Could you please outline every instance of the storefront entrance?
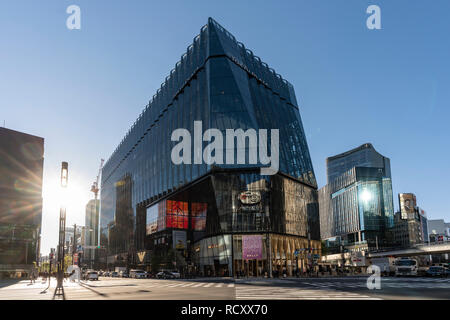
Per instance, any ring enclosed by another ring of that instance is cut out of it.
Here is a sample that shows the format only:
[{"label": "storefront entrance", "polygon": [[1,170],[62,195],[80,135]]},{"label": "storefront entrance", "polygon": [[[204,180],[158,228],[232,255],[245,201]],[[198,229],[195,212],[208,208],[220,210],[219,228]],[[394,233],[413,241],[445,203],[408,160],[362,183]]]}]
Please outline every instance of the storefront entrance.
[{"label": "storefront entrance", "polygon": [[268,276],[268,266],[266,260],[258,260],[254,259],[252,260],[235,260],[233,268],[235,277],[259,277]]}]

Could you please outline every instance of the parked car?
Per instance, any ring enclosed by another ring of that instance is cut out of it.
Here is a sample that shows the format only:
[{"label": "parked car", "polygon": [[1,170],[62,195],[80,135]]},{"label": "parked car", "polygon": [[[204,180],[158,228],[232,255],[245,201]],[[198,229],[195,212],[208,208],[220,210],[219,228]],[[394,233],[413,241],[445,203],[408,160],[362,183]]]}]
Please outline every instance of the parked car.
[{"label": "parked car", "polygon": [[156,278],[161,279],[174,279],[174,277],[170,272],[166,271],[162,271],[156,274]]},{"label": "parked car", "polygon": [[84,276],[84,280],[98,280],[99,276],[98,277],[98,272],[96,271],[89,271],[87,272],[86,272]]},{"label": "parked car", "polygon": [[156,278],[161,279],[173,279],[180,278],[180,274],[178,272],[166,271],[162,271],[156,274]]},{"label": "parked car", "polygon": [[125,278],[129,278],[129,273],[125,271],[124,271],[120,273],[120,277]]},{"label": "parked car", "polygon": [[111,273],[111,277],[119,277],[119,273],[115,271]]},{"label": "parked car", "polygon": [[152,272],[145,272],[146,276],[146,278],[156,278],[156,273]]},{"label": "parked car", "polygon": [[107,271],[103,273],[103,276],[106,277],[110,277],[110,272]]},{"label": "parked car", "polygon": [[131,271],[130,269],[130,274],[129,274],[131,278],[140,279],[142,278],[146,278],[146,274],[144,270],[138,269],[132,269]]},{"label": "parked car", "polygon": [[427,276],[435,277],[434,276],[446,277],[450,274],[449,270],[441,266],[431,266],[427,271]]}]

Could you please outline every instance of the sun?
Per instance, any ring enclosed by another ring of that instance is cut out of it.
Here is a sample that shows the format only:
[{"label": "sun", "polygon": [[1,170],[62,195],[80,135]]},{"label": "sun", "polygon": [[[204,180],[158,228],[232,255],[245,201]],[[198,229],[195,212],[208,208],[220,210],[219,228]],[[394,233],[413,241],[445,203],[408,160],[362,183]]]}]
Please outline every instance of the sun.
[{"label": "sun", "polygon": [[65,207],[67,216],[66,224],[69,223],[78,223],[82,222],[84,225],[85,207],[88,201],[92,198],[92,194],[90,191],[89,184],[75,179],[70,180],[66,188],[62,188],[58,178],[46,179],[46,180],[43,186],[43,209],[44,213],[52,216],[59,216],[59,211],[61,207]]}]

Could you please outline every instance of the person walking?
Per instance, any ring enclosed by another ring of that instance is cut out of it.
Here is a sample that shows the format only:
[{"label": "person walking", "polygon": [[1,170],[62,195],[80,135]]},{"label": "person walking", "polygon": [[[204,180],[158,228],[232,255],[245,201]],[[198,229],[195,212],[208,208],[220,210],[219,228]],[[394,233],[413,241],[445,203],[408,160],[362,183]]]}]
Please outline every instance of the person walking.
[{"label": "person walking", "polygon": [[35,274],[34,270],[31,270],[30,275],[30,282],[31,284],[35,283]]}]

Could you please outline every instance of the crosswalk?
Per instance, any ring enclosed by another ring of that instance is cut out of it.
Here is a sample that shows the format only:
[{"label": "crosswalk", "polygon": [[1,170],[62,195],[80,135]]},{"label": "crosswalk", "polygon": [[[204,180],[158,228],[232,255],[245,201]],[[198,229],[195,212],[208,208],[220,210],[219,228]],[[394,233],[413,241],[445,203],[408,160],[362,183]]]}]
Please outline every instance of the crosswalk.
[{"label": "crosswalk", "polygon": [[[450,281],[446,279],[432,279],[432,281],[421,281],[417,280],[399,281],[381,279],[381,288],[385,287],[392,288],[403,288],[418,289],[422,288],[427,289],[432,289],[441,288],[450,289]],[[367,285],[366,281],[358,282],[347,282],[343,281],[323,282],[309,282],[303,281],[302,284],[314,287],[321,288],[363,288],[367,289]]]},{"label": "crosswalk", "polygon": [[[290,300],[294,299],[313,300],[378,300],[383,290],[371,290],[367,288],[366,278],[352,279],[344,279],[339,279],[271,279],[238,279],[234,280],[220,279],[215,280],[203,279],[173,279],[169,280],[149,279],[102,279],[98,281],[64,282],[65,291],[70,299],[152,299],[161,296],[168,297],[173,295],[177,297],[193,296],[210,297],[222,297],[226,299],[248,300],[246,299],[259,300],[267,299],[276,300]],[[49,290],[43,290],[48,286],[47,282],[37,281],[33,284],[27,281],[22,281],[0,288],[0,300],[7,299],[51,299],[57,281],[53,279]],[[450,292],[450,279],[406,278],[383,278],[381,280],[381,289],[393,289],[398,288],[399,292],[410,289],[425,289],[439,289],[443,292]]]},{"label": "crosswalk", "polygon": [[[140,283],[140,287],[157,289],[155,288],[215,288],[234,288],[236,283],[213,282],[197,282],[173,281],[159,280],[153,281],[149,280],[148,282]],[[98,287],[101,287],[101,284],[98,284]]]},{"label": "crosswalk", "polygon": [[322,289],[324,288],[317,289],[274,287],[256,287],[241,285],[237,285],[235,295],[236,299],[246,300],[244,299],[256,300],[262,299],[279,300],[352,300],[380,300],[379,298],[375,298],[367,295],[353,292],[345,292],[333,289]]}]

